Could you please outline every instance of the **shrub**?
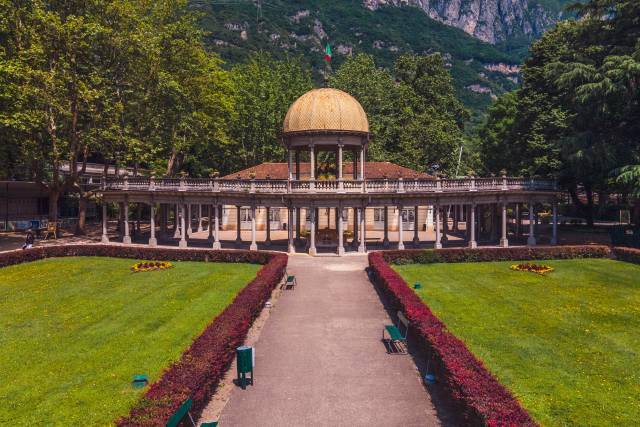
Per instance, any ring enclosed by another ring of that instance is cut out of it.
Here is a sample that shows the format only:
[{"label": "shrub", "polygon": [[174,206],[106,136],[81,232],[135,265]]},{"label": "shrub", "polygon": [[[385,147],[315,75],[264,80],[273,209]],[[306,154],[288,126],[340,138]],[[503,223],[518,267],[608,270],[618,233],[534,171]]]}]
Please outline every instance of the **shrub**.
[{"label": "shrub", "polygon": [[192,414],[199,415],[234,358],[235,348],[242,344],[253,321],[257,317],[272,291],[282,278],[288,259],[286,255],[267,252],[232,250],[170,249],[166,248],[128,247],[112,245],[67,245],[36,248],[0,253],[0,267],[52,257],[75,256],[100,256],[165,261],[189,261],[242,262],[263,264],[257,275],[236,297],[204,330],[178,360],[166,369],[160,379],[151,386],[128,415],[116,421],[119,426],[149,426],[164,425],[185,399],[191,397],[193,401]]},{"label": "shrub", "polygon": [[640,264],[640,249],[631,248],[625,247],[614,247],[614,254],[616,259],[627,262],[638,264]]},{"label": "shrub", "polygon": [[[417,337],[418,344],[425,347],[431,355],[431,364],[437,376],[443,383],[452,401],[471,425],[481,424],[491,426],[530,426],[536,424],[516,399],[485,367],[467,348],[464,343],[449,332],[444,324],[430,310],[410,288],[407,284],[386,262],[384,252],[372,252],[368,257],[374,280],[395,310],[402,310],[411,324],[412,333]],[[410,259],[402,256],[396,250],[393,259]],[[442,259],[454,259],[445,255]],[[425,251],[411,251],[417,254]],[[428,255],[429,259],[433,259],[433,255]]]},{"label": "shrub", "polygon": [[479,248],[475,249],[465,248],[450,248],[435,250],[402,250],[382,251],[382,255],[387,262],[395,264],[402,264],[417,263],[421,264],[436,263],[477,262],[500,261],[556,259],[589,258],[602,258],[611,256],[611,250],[608,246],[582,245],[580,246],[546,246],[495,248]]}]

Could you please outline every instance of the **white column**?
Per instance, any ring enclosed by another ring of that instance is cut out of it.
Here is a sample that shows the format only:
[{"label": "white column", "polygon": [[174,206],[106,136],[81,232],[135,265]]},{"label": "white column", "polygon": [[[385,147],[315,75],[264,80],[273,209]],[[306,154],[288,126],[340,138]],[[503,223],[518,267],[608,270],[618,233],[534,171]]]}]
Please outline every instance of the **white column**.
[{"label": "white column", "polygon": [[415,205],[414,210],[414,233],[413,242],[414,246],[418,247],[420,242],[419,239],[419,222],[418,217],[419,207]]},{"label": "white column", "polygon": [[270,225],[270,207],[267,206],[265,209],[266,209],[266,235],[265,242],[266,246],[270,246],[271,244]]},{"label": "white column", "polygon": [[221,248],[221,244],[219,238],[219,213],[220,207],[217,205],[215,205],[214,220],[214,225],[213,223],[214,231],[213,229],[214,235],[214,240],[212,248],[216,250],[222,249]]},{"label": "white column", "polygon": [[436,219],[435,228],[435,232],[436,236],[434,245],[435,249],[440,249],[442,248],[441,237],[441,218],[440,205],[436,203],[435,207]]},{"label": "white column", "polygon": [[360,242],[358,250],[359,253],[366,253],[366,243],[365,239],[366,239],[365,233],[366,225],[366,211],[364,207],[359,209],[359,222],[360,234],[359,239],[360,237]]},{"label": "white column", "polygon": [[189,238],[192,233],[193,233],[192,226],[192,213],[191,209],[192,207],[190,202],[187,206],[187,233]]},{"label": "white column", "polygon": [[[294,210],[292,207],[288,207],[287,212],[287,220],[288,224],[287,228],[288,234],[288,252],[291,253],[295,253],[295,247],[293,237],[294,230],[293,229],[293,214]],[[299,212],[299,207],[295,210]]]},{"label": "white column", "polygon": [[535,230],[534,206],[534,204],[531,200],[529,203],[529,235],[527,241],[527,245],[532,246],[536,245]]},{"label": "white column", "polygon": [[251,239],[250,250],[254,251],[257,250],[256,233],[256,209],[255,205],[251,205]]},{"label": "white column", "polygon": [[500,246],[503,247],[508,247],[507,230],[507,206],[506,202],[503,202],[502,205],[501,229],[501,233]]},{"label": "white column", "polygon": [[295,209],[295,238],[296,242],[300,242],[301,221],[301,208],[297,207],[293,209]]},{"label": "white column", "polygon": [[126,244],[131,244],[131,238],[129,232],[129,209],[128,200],[126,200],[123,205],[124,207],[124,230],[123,243]]},{"label": "white column", "polygon": [[399,251],[404,249],[403,235],[403,231],[402,210],[402,206],[398,206],[398,247]]},{"label": "white column", "polygon": [[448,240],[448,227],[449,213],[450,205],[449,205],[442,209],[443,214],[442,229],[442,233],[441,242],[447,242]]},{"label": "white column", "polygon": [[309,254],[313,256],[317,253],[315,244],[316,222],[316,211],[315,207],[309,207],[310,211],[310,228],[309,243],[310,241],[309,248]]},{"label": "white column", "polygon": [[558,241],[557,232],[557,222],[558,224],[557,208],[558,206],[557,201],[553,201],[552,204],[552,232],[551,245],[557,245]]},{"label": "white column", "polygon": [[291,180],[293,179],[292,160],[293,162],[292,155],[293,157],[293,152],[289,147],[288,152],[287,158],[288,162],[288,179]]},{"label": "white column", "polygon": [[384,230],[383,247],[387,249],[390,245],[390,244],[388,236],[388,206],[384,206],[384,216],[383,220],[384,226]]},{"label": "white column", "polygon": [[365,173],[365,149],[363,145],[360,150],[360,175],[359,179],[364,181]]},{"label": "white column", "polygon": [[337,251],[338,255],[342,256],[345,252],[344,243],[344,236],[343,238],[344,230],[342,216],[342,208],[340,205],[337,209],[337,215],[338,217],[337,222],[338,228],[337,226],[338,238],[338,246]]},{"label": "white column", "polygon": [[181,236],[180,217],[181,217],[179,205],[177,203],[175,206],[175,217],[174,219],[175,223],[175,227],[174,238],[180,238]]},{"label": "white column", "polygon": [[149,243],[148,241],[149,246],[153,247],[157,246],[157,240],[155,234],[155,211],[156,211],[154,203],[150,203],[150,234]]},{"label": "white column", "polygon": [[101,242],[104,243],[109,243],[108,233],[107,226],[108,222],[107,211],[107,204],[105,200],[103,198],[102,209],[102,233]]},{"label": "white column", "polygon": [[184,204],[181,205],[180,228],[180,232],[181,230],[180,236],[179,247],[182,248],[186,248],[187,246],[186,233],[186,226],[185,222],[186,218],[186,208]]},{"label": "white column", "polygon": [[469,234],[469,248],[477,248],[475,225],[476,222],[475,217],[476,209],[476,204],[472,203],[470,206],[470,210],[468,218]]},{"label": "white column", "polygon": [[342,180],[343,178],[343,148],[342,144],[338,144],[338,157],[337,164],[338,162],[337,168],[338,176],[338,180]]},{"label": "white column", "polygon": [[202,232],[203,231],[202,218],[202,205],[200,204],[198,204],[198,226],[197,230],[198,232]]},{"label": "white column", "polygon": [[311,180],[315,180],[315,153],[314,146],[310,144],[310,178]]}]

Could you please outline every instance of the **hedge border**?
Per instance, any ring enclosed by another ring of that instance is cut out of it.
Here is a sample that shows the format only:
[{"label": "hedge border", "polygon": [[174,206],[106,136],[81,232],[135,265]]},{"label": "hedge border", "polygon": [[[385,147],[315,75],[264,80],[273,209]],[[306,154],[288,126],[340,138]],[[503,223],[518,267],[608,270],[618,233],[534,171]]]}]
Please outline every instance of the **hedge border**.
[{"label": "hedge border", "polygon": [[613,253],[616,259],[622,261],[636,264],[640,264],[640,249],[633,248],[627,247],[613,247]]},{"label": "hedge border", "polygon": [[[399,264],[412,262],[427,263],[481,262],[486,261],[582,258],[602,258],[611,256],[612,252],[608,246],[584,246],[459,249],[387,251],[369,253],[369,264],[373,280],[394,310],[401,310],[410,321],[419,346],[425,349],[431,358],[431,365],[444,387],[452,405],[457,408],[469,425],[504,426],[533,426],[537,425],[517,399],[486,367],[467,347],[464,342],[448,331],[446,326],[417,295],[403,278],[389,264],[393,262]],[[640,251],[634,254],[640,259]]]},{"label": "hedge border", "polygon": [[160,379],[152,384],[127,415],[116,420],[117,426],[162,426],[189,396],[193,401],[191,413],[195,416],[199,416],[213,394],[218,384],[233,360],[236,347],[242,344],[251,325],[270,296],[272,291],[282,278],[288,261],[288,255],[270,252],[235,250],[226,250],[174,249],[104,245],[69,245],[44,247],[0,253],[0,267],[38,260],[51,257],[80,256],[102,256],[154,260],[180,261],[245,262],[263,265],[254,279],[238,293],[232,303],[210,322],[178,360],[165,369]]}]

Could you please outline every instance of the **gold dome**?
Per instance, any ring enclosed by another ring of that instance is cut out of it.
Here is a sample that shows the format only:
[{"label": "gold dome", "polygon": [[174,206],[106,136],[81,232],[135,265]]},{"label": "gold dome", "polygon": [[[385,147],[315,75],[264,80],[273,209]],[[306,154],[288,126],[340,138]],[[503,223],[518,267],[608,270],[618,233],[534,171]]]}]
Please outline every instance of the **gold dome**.
[{"label": "gold dome", "polygon": [[365,111],[357,100],[347,93],[337,89],[329,88],[321,88],[312,90],[304,94],[293,103],[285,116],[283,128],[284,133],[315,132],[329,132],[333,131],[340,132],[369,133],[369,125]]}]

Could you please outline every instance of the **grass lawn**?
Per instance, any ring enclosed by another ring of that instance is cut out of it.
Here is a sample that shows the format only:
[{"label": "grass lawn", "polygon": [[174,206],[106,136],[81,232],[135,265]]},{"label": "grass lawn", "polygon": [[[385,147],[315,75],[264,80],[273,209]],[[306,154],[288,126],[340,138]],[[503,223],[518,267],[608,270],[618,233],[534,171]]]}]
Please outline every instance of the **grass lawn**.
[{"label": "grass lawn", "polygon": [[637,425],[640,415],[640,266],[606,259],[587,260],[564,260],[537,262],[551,265],[556,270],[543,276],[534,273],[509,270],[514,262],[414,265],[393,266],[410,283],[421,282],[423,286],[417,293],[449,327],[521,401],[534,418],[544,425],[571,426]]},{"label": "grass lawn", "polygon": [[89,257],[70,257],[44,260],[0,269],[0,403],[0,425],[108,425],[121,415],[125,416],[144,390],[131,388],[132,375],[140,373],[147,374],[152,382],[159,378],[164,368],[178,357],[202,331],[206,325],[230,303],[238,292],[256,275],[260,265],[192,262],[174,262],[174,268],[163,271],[132,273],[128,268],[137,261],[128,259]]}]

